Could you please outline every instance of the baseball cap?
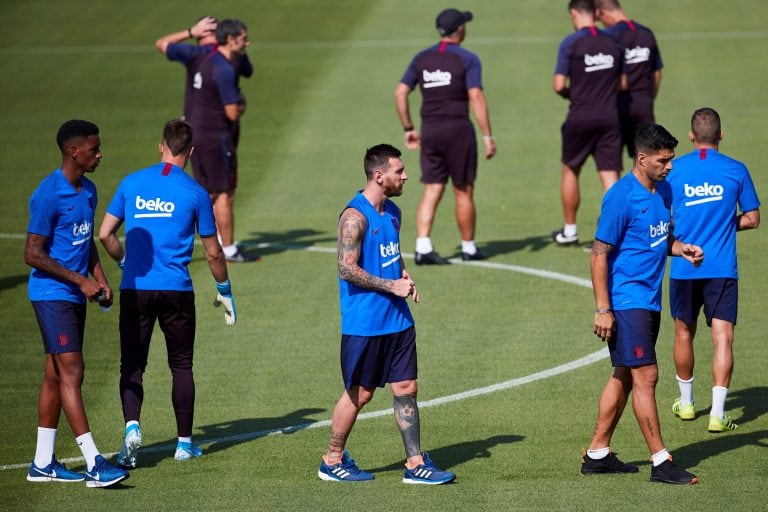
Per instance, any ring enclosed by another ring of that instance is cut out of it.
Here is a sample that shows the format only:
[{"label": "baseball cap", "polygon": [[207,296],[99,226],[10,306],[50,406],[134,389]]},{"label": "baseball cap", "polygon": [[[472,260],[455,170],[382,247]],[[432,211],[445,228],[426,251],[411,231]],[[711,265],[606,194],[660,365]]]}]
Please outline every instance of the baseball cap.
[{"label": "baseball cap", "polygon": [[468,11],[460,11],[456,9],[450,8],[444,10],[437,16],[436,25],[439,33],[443,36],[451,34],[457,30],[463,24],[473,19],[472,13]]}]

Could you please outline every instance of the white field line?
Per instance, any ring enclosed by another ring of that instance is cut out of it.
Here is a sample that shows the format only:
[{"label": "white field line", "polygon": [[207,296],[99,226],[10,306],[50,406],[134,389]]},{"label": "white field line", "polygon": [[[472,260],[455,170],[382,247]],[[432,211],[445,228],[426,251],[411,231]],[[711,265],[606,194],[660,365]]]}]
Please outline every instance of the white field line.
[{"label": "white field line", "polygon": [[[598,351],[573,361],[545,370],[499,383],[454,394],[419,402],[419,407],[424,408],[451,403],[509,389],[562,374],[594,363],[609,357],[607,346]],[[554,272],[513,265],[480,261],[472,262],[464,262],[458,259],[452,259],[452,263],[475,266],[497,270],[504,270],[526,274],[591,288],[591,284],[588,280]],[[331,425],[331,419],[240,434],[225,437],[197,440],[196,444],[205,445],[238,442],[274,435],[291,433],[301,430],[327,427]],[[335,253],[337,249],[329,247],[307,246],[264,243],[251,245],[257,248],[278,248],[325,253]],[[392,414],[392,408],[359,414],[358,420],[375,418]],[[142,449],[144,453],[173,450],[175,443]],[[29,463],[0,465],[0,471],[27,468]],[[26,235],[16,234],[0,233],[0,239],[24,239]],[[65,463],[78,463],[83,461],[82,456],[60,460]],[[111,457],[116,453],[108,453],[104,456]],[[413,255],[403,253],[404,258]]]},{"label": "white field line", "polygon": [[[434,44],[435,39],[399,39],[395,40],[352,40],[330,41],[298,41],[252,42],[249,47],[250,52],[282,50],[364,49],[411,48]],[[87,54],[110,54],[155,53],[155,47],[150,44],[134,44],[132,45],[98,46],[50,46],[0,47],[0,56],[56,55]],[[737,39],[743,40],[768,38],[768,31],[719,31],[712,32],[656,33],[657,39],[664,41],[699,41]],[[528,45],[535,44],[557,44],[563,38],[559,36],[541,35],[535,36],[473,37],[468,46]]]}]

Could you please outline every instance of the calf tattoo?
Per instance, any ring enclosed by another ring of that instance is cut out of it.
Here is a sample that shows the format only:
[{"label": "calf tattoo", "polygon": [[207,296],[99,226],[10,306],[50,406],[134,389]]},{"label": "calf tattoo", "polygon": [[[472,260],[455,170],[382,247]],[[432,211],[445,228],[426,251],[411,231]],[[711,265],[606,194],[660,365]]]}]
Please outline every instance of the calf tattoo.
[{"label": "calf tattoo", "polygon": [[412,395],[403,395],[399,396],[394,396],[393,402],[395,419],[401,434],[407,457],[413,457],[421,454],[420,443],[420,423],[418,407],[416,401],[416,397]]},{"label": "calf tattoo", "polygon": [[329,444],[331,450],[340,452],[344,450],[348,434],[332,431]]}]

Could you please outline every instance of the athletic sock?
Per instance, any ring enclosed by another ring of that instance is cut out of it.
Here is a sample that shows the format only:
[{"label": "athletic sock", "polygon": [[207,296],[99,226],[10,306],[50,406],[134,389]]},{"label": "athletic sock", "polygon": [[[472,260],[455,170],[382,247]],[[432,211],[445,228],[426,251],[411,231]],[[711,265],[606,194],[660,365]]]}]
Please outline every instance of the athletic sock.
[{"label": "athletic sock", "polygon": [[76,441],[85,459],[88,471],[91,471],[95,465],[95,457],[100,454],[93,439],[91,432],[88,432],[76,438]]},{"label": "athletic sock", "polygon": [[187,443],[191,444],[192,442],[192,437],[190,436],[179,436],[178,438],[178,442],[181,443]]},{"label": "athletic sock", "polygon": [[575,224],[565,224],[563,230],[563,235],[566,237],[576,236],[577,234],[577,225]]},{"label": "athletic sock", "polygon": [[224,253],[226,257],[231,257],[235,255],[238,251],[237,245],[233,244],[231,245],[222,247]]},{"label": "athletic sock", "polygon": [[417,237],[416,242],[416,252],[421,254],[425,254],[433,252],[434,248],[430,237]]},{"label": "athletic sock", "polygon": [[609,455],[610,451],[609,447],[605,447],[599,449],[593,450],[591,449],[587,450],[588,457],[594,460],[600,460],[605,458]]},{"label": "athletic sock", "polygon": [[468,241],[462,240],[461,242],[462,252],[465,253],[472,255],[476,254],[477,252],[475,241],[473,240]]},{"label": "athletic sock", "polygon": [[652,455],[653,467],[657,467],[658,466],[669,459],[670,455],[667,449],[663,447],[663,449],[656,453]]},{"label": "athletic sock", "polygon": [[681,379],[677,374],[675,379],[677,380],[680,392],[681,404],[694,404],[693,389],[693,384],[694,378],[693,376],[688,380]]},{"label": "athletic sock", "polygon": [[52,428],[38,427],[37,432],[37,442],[34,460],[34,464],[39,468],[43,468],[47,466],[51,463],[53,457],[55,441],[57,433],[57,428]]},{"label": "athletic sock", "polygon": [[133,420],[129,420],[131,421],[126,422],[125,428],[125,432],[127,433],[130,427],[134,425],[138,428],[139,426],[139,421]]},{"label": "athletic sock", "polygon": [[710,415],[722,419],[724,416],[724,407],[728,392],[728,388],[720,386],[714,386],[712,389],[712,404],[711,408]]}]

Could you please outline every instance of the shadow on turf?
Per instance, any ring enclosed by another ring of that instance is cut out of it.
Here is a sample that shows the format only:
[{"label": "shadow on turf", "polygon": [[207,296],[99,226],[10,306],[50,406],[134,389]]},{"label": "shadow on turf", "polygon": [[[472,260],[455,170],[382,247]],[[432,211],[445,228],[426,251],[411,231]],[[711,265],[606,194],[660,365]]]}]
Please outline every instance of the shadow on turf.
[{"label": "shadow on turf", "polygon": [[29,278],[29,274],[25,274],[23,275],[5,276],[0,279],[0,291],[14,288],[19,285],[27,283]]},{"label": "shadow on turf", "polygon": [[[304,429],[318,420],[307,417],[326,411],[320,408],[307,408],[297,410],[284,416],[272,418],[251,418],[200,426],[195,428],[202,431],[202,435],[195,434],[195,443],[202,445],[204,455],[224,450],[232,446],[251,441],[274,433],[291,434]],[[153,467],[159,462],[165,459],[173,458],[177,439],[173,438],[165,441],[143,446],[140,450],[138,456],[138,469]]]},{"label": "shadow on turf", "polygon": [[[477,458],[489,458],[492,456],[490,449],[496,446],[504,444],[508,444],[521,441],[526,437],[518,435],[499,435],[482,440],[470,441],[434,449],[428,450],[430,457],[440,469],[448,469]],[[403,470],[404,466],[404,461],[400,461],[387,466],[366,470],[374,473],[398,470]]]},{"label": "shadow on turf", "polygon": [[[478,244],[478,249],[490,257],[522,251],[526,250],[530,252],[537,252],[542,250],[553,243],[550,236],[534,236],[517,240],[497,240]],[[450,257],[461,257],[461,252],[457,252]]]},{"label": "shadow on turf", "polygon": [[[311,229],[296,229],[284,232],[250,232],[251,238],[239,241],[239,245],[249,250],[258,252],[262,256],[280,253],[300,247],[309,247],[319,243],[332,242],[337,242],[337,238],[327,236],[327,233]],[[258,247],[262,244],[270,244],[266,247]]]}]

